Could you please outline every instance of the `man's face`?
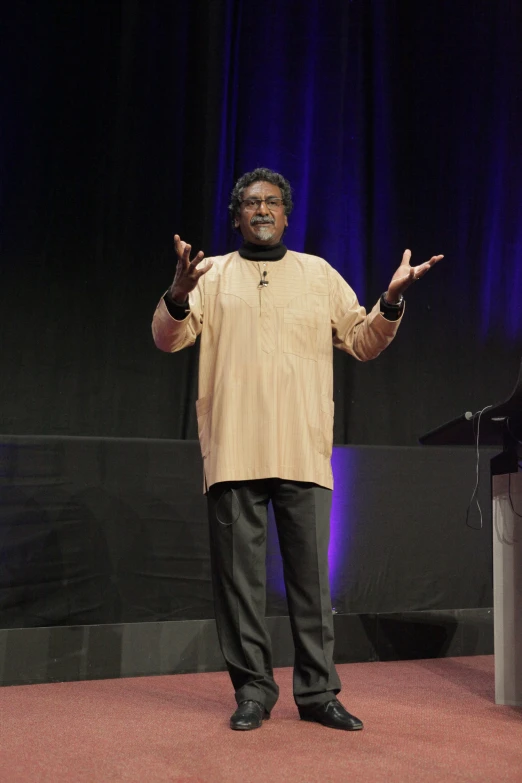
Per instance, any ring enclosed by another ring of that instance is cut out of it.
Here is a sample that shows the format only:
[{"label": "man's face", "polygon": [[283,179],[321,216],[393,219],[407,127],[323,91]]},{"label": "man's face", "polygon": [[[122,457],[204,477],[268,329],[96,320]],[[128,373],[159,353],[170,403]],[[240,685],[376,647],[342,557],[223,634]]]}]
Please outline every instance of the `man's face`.
[{"label": "man's face", "polygon": [[260,204],[252,207],[247,204],[242,203],[239,213],[236,217],[234,225],[240,230],[245,242],[268,246],[277,244],[281,239],[288,222],[283,205],[276,207],[269,208],[266,203],[266,199],[274,198],[282,199],[281,189],[277,186],[267,182],[261,181],[254,183],[243,190],[242,202],[250,199],[263,199]]}]

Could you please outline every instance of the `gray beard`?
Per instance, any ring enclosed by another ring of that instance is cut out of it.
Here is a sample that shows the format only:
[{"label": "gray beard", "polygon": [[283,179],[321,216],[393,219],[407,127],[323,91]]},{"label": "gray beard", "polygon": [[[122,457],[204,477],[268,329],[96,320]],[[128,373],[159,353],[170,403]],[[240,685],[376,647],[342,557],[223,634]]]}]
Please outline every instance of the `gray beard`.
[{"label": "gray beard", "polygon": [[275,230],[273,225],[258,225],[253,225],[254,232],[257,238],[261,239],[263,241],[267,241],[273,238],[275,234]]}]

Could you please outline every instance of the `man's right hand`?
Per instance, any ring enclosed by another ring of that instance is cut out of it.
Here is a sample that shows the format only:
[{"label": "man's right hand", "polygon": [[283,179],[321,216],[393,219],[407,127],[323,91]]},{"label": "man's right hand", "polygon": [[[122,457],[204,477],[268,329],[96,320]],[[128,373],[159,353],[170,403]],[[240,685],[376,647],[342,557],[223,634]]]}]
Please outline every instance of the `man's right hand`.
[{"label": "man's right hand", "polygon": [[180,239],[179,234],[174,235],[174,246],[178,259],[174,280],[169,290],[169,295],[172,300],[181,304],[186,302],[188,295],[196,286],[200,277],[206,273],[213,266],[212,261],[209,260],[203,268],[197,270],[197,265],[201,262],[205,254],[201,251],[190,261],[191,246]]}]

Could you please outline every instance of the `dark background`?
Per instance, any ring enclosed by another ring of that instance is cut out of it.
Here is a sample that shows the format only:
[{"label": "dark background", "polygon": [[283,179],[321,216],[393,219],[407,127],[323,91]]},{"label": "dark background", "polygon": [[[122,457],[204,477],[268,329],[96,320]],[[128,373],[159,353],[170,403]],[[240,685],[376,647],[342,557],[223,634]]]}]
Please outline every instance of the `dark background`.
[{"label": "dark background", "polygon": [[[0,629],[204,619],[213,617],[206,502],[202,492],[199,443],[191,441],[34,436],[4,436],[0,451]],[[332,504],[329,567],[333,608],[336,613],[361,615],[417,611],[473,609],[492,606],[491,561],[492,528],[490,511],[487,455],[481,463],[479,498],[485,513],[482,528],[478,511],[474,506],[466,526],[466,513],[475,477],[474,451],[460,448],[426,449],[415,447],[335,446],[332,461],[336,486]],[[288,614],[275,523],[270,518],[267,539],[267,616]]]},{"label": "dark background", "polygon": [[474,410],[506,397],[515,378],[522,347],[522,109],[522,4],[505,0],[373,0],[244,3],[237,0],[177,2],[142,1],[20,0],[3,4],[0,49],[0,178],[1,324],[0,431],[9,434],[52,434],[185,439],[195,436],[197,348],[171,357],[155,350],[150,335],[151,313],[173,275],[172,233],[177,232],[209,255],[227,252],[238,244],[227,223],[227,198],[236,177],[259,164],[279,169],[294,185],[296,206],[285,241],[290,247],[323,256],[346,277],[368,308],[377,300],[408,246],[416,263],[441,252],[446,259],[408,294],[406,316],[396,341],[379,360],[364,366],[337,352],[335,369],[336,443],[413,445],[421,433],[467,409]]}]

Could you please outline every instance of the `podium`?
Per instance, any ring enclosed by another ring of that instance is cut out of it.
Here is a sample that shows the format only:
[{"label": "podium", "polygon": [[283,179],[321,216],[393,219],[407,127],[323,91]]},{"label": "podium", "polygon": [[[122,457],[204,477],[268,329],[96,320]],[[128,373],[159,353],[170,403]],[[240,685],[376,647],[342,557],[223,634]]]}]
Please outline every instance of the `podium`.
[{"label": "podium", "polygon": [[494,649],[495,653],[495,700],[497,704],[522,707],[522,469],[522,365],[521,361],[517,382],[510,397],[502,403],[487,406],[481,411],[475,414],[467,412],[418,438],[421,444],[434,446],[449,445],[502,446],[502,451],[490,461],[491,475],[493,538]]}]

